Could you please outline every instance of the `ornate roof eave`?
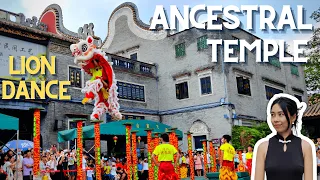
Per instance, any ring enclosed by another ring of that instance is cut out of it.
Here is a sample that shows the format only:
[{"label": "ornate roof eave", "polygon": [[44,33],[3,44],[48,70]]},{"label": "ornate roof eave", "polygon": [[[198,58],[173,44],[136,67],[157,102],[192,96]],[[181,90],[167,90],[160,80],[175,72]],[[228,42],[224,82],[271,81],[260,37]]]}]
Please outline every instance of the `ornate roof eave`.
[{"label": "ornate roof eave", "polygon": [[[57,4],[51,4],[43,11],[40,17],[40,21],[41,19],[45,13],[51,10],[55,12],[56,18],[56,28],[57,32],[66,38],[71,39],[78,41],[80,38],[79,34],[71,31],[64,27],[63,20],[62,10],[60,6]],[[94,35],[91,36],[96,40],[100,40],[101,38]]]},{"label": "ornate roof eave", "polygon": [[[17,29],[21,31],[22,32],[26,32],[24,31],[31,33],[42,36],[55,38],[61,40],[66,41],[72,43],[76,43],[77,41],[76,39],[72,39],[65,37],[60,36],[56,34],[49,32],[42,31],[34,28],[29,27],[19,24],[12,22],[10,22],[3,20],[0,19],[0,24],[1,26],[0,31],[3,31],[3,25],[9,26]],[[26,38],[35,39],[30,36],[23,35],[22,33],[18,34],[18,33],[14,35],[16,35],[21,36]],[[11,32],[5,32],[8,33],[13,33]],[[37,40],[42,40],[40,39],[36,39]]]},{"label": "ornate roof eave", "polygon": [[[167,37],[167,32],[162,27],[152,30],[154,29],[150,29],[150,25],[145,24],[139,17],[139,12],[137,7],[134,3],[128,2],[124,2],[126,3],[123,3],[116,8],[114,9],[109,18],[108,23],[108,32],[106,37],[102,43],[102,48],[105,48],[105,45],[108,39],[109,37],[110,39],[110,31],[111,33],[110,27],[111,21],[116,12],[124,8],[129,8],[132,12],[132,17],[135,25],[143,30],[150,32],[155,32],[155,35],[159,35],[159,32],[164,32],[165,36],[160,37],[163,38]],[[112,37],[111,38],[112,40]]]},{"label": "ornate roof eave", "polygon": [[69,30],[64,27],[63,22],[63,18],[62,11],[61,7],[57,4],[51,4],[43,11],[40,17],[40,20],[46,12],[52,10],[55,12],[56,16],[56,23],[57,31],[67,38],[74,39],[78,40],[78,34]]}]

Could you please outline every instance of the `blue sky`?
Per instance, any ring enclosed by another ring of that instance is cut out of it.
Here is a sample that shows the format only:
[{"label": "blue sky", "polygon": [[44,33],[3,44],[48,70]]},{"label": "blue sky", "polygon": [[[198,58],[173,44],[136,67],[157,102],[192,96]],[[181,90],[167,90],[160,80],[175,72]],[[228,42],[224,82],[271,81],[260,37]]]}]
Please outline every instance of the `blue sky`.
[{"label": "blue sky", "polygon": [[[126,1],[122,0],[95,0],[93,1],[77,0],[0,0],[1,7],[0,8],[6,10],[17,13],[24,13],[26,17],[39,16],[47,6],[54,3],[60,5],[62,9],[64,25],[66,28],[77,33],[78,28],[84,24],[92,22],[95,26],[95,34],[103,39],[106,37],[107,31],[107,24],[111,13],[117,6]],[[180,10],[183,11],[183,5],[188,5],[192,7],[199,4],[212,5],[223,5],[221,6],[234,5],[240,7],[240,5],[272,5],[280,16],[283,5],[291,5],[293,12],[296,13],[296,5],[303,5],[306,11],[307,23],[311,23],[316,27],[320,27],[319,23],[317,24],[309,18],[312,12],[316,10],[320,7],[320,0],[310,0],[306,1],[298,0],[250,0],[246,1],[234,0],[225,0],[221,1],[203,0],[194,1],[188,0],[155,0],[151,1],[143,0],[133,0],[130,1],[136,4],[139,10],[140,19],[144,22],[148,24],[151,17],[153,16],[156,5],[163,5],[169,14],[170,5],[177,5]],[[290,46],[293,39],[309,39],[312,33],[312,32],[297,33],[289,30],[284,33],[262,32],[258,28],[254,34],[264,39],[284,39]],[[246,22],[246,15],[239,18],[244,25]],[[256,24],[259,25],[259,16],[256,16]],[[205,15],[201,16],[201,20],[205,20]]]}]

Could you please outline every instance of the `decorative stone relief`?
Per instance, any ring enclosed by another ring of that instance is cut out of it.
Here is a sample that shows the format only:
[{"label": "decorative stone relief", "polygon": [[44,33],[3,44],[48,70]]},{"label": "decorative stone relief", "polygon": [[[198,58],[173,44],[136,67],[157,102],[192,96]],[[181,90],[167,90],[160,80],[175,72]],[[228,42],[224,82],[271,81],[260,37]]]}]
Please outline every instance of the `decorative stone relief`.
[{"label": "decorative stone relief", "polygon": [[[94,24],[92,23],[88,23],[90,24],[84,24],[84,26],[79,28],[78,31],[78,37],[81,39],[85,39],[89,36],[95,37],[94,32]],[[98,47],[100,47],[102,43],[100,38],[98,41],[97,38],[96,40],[95,38],[93,43]]]},{"label": "decorative stone relief", "polygon": [[38,29],[42,31],[47,31],[48,28],[47,25],[41,22],[39,22],[37,17],[33,16],[31,20],[31,18],[28,18],[26,19],[24,14],[20,13],[19,15],[20,21],[19,19],[20,24],[30,27]]},{"label": "decorative stone relief", "polygon": [[190,131],[191,133],[196,134],[208,134],[209,132],[208,128],[204,123],[200,122],[196,122],[191,126]]}]

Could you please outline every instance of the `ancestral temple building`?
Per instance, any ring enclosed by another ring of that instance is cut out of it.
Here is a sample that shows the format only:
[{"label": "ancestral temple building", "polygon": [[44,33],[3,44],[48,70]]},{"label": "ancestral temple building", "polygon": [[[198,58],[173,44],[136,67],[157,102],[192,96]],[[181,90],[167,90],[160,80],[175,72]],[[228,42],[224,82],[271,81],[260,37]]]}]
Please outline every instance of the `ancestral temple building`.
[{"label": "ancestral temple building", "polygon": [[[125,119],[147,119],[161,122],[180,129],[184,132],[189,131],[193,133],[194,148],[201,148],[200,140],[205,138],[210,139],[218,139],[224,134],[230,134],[232,126],[236,125],[249,126],[266,120],[266,107],[269,99],[275,94],[282,92],[292,94],[304,102],[307,98],[303,67],[297,64],[283,64],[279,62],[278,56],[274,56],[269,63],[263,63],[257,64],[255,60],[255,52],[246,52],[246,63],[232,64],[223,63],[223,49],[218,47],[218,63],[211,63],[211,47],[206,44],[206,39],[245,39],[250,43],[259,38],[252,34],[241,29],[235,31],[225,30],[218,32],[212,32],[192,28],[179,32],[175,32],[164,30],[160,27],[155,30],[149,30],[149,25],[140,21],[137,7],[132,3],[125,3],[118,6],[112,13],[108,22],[108,34],[104,40],[94,36],[97,45],[105,51],[113,65],[118,83],[121,112],[125,115]],[[73,119],[78,117],[89,118],[93,106],[84,106],[80,103],[83,96],[80,90],[88,78],[74,63],[69,48],[70,44],[74,43],[85,34],[93,34],[93,25],[89,24],[79,29],[78,33],[72,32],[64,28],[61,8],[57,5],[50,5],[44,11],[38,20],[34,18],[26,20],[23,14],[17,14],[1,10],[0,15],[0,56],[0,63],[5,66],[8,55],[21,56],[29,53],[56,56],[56,76],[47,75],[46,80],[71,80],[71,86],[67,89],[73,100],[65,101],[49,99],[43,100],[0,100],[0,112],[12,116],[19,117],[22,136],[26,139],[32,138],[32,113],[28,108],[41,106],[45,109],[41,115],[41,125],[42,147],[47,148],[53,143],[57,142],[57,131],[75,127]],[[179,145],[182,150],[187,150],[187,141],[185,136]],[[239,47],[234,47],[235,51],[234,56],[239,56]],[[105,116],[105,122],[111,121],[110,116]],[[16,21],[11,21],[11,16],[15,17]],[[0,76],[9,76],[5,73]],[[72,147],[72,142],[67,144]]]}]

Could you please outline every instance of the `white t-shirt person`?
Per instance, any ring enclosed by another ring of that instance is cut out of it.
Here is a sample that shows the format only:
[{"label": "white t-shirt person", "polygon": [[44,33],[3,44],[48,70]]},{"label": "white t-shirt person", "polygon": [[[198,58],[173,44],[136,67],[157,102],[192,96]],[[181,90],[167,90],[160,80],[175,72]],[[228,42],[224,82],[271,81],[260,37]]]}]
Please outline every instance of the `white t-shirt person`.
[{"label": "white t-shirt person", "polygon": [[117,170],[116,165],[116,164],[117,163],[113,162],[111,164],[111,169],[110,173],[111,175],[116,176],[117,175],[116,168]]},{"label": "white t-shirt person", "polygon": [[82,169],[85,170],[87,166],[87,162],[84,156],[82,159]]}]

